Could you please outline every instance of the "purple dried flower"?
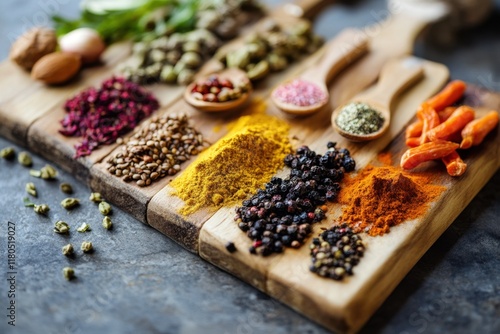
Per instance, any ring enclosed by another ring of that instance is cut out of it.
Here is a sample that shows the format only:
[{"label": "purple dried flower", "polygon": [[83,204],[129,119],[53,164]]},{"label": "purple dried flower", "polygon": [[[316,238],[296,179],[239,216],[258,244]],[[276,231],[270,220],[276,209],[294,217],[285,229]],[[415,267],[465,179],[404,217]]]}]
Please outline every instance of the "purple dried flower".
[{"label": "purple dried flower", "polygon": [[147,92],[137,84],[118,77],[113,77],[102,83],[101,88],[97,89],[92,87],[80,93],[66,102],[64,108],[67,114],[61,121],[62,128],[58,131],[65,136],[83,137],[83,141],[75,146],[76,151],[75,158],[90,155],[92,151],[102,144],[112,144],[117,138],[136,127],[141,120],[150,115],[159,108],[159,104],[152,94]]}]

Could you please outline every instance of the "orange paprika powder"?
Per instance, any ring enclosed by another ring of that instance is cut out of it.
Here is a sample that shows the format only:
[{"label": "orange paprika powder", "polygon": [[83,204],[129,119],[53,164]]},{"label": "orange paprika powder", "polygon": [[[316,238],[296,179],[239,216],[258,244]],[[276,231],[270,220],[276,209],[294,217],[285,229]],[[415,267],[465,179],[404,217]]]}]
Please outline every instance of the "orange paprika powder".
[{"label": "orange paprika powder", "polygon": [[420,217],[426,213],[431,202],[435,200],[446,188],[441,186],[431,184],[431,174],[404,173],[400,168],[391,166],[377,167],[370,165],[359,172],[355,177],[346,177],[344,185],[339,193],[338,201],[344,205],[342,214],[339,221],[348,223],[355,232],[366,232],[372,236],[382,235],[389,232],[390,227]]}]

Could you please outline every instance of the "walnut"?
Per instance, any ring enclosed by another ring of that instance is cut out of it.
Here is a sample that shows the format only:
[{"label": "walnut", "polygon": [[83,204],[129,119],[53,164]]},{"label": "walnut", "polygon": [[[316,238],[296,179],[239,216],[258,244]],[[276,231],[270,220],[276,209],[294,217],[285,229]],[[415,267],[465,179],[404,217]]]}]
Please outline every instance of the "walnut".
[{"label": "walnut", "polygon": [[57,37],[54,30],[47,28],[33,28],[18,38],[12,45],[10,52],[10,59],[23,68],[29,71],[40,58],[50,53],[54,52],[57,46]]}]

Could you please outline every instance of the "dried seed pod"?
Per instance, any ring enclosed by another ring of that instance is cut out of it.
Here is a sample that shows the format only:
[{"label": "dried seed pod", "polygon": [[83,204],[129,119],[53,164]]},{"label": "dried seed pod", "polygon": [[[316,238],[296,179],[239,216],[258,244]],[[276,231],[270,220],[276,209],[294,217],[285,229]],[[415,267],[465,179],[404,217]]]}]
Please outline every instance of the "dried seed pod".
[{"label": "dried seed pod", "polygon": [[64,267],[62,273],[63,271],[63,274],[64,278],[68,280],[68,281],[74,279],[75,277],[75,273],[73,268],[69,267]]},{"label": "dried seed pod", "polygon": [[6,160],[10,160],[10,159],[14,158],[15,154],[15,150],[11,147],[6,147],[8,148],[2,148],[4,149],[0,150],[0,157],[6,159]]},{"label": "dried seed pod", "polygon": [[81,243],[81,250],[85,253],[89,253],[93,251],[93,246],[91,242],[85,241]]},{"label": "dried seed pod", "polygon": [[62,221],[57,221],[55,224],[54,228],[54,232],[60,234],[65,234],[69,233],[70,228],[68,224],[66,222]]},{"label": "dried seed pod", "polygon": [[97,192],[94,192],[90,194],[89,200],[96,203],[100,203],[100,202],[104,201],[101,194]]},{"label": "dried seed pod", "polygon": [[34,183],[30,182],[26,184],[25,188],[26,192],[34,197],[37,197],[37,191],[35,186]]},{"label": "dried seed pod", "polygon": [[42,205],[34,205],[34,209],[35,213],[43,215],[45,215],[50,211],[50,207],[49,206],[45,204],[40,204]]},{"label": "dried seed pod", "polygon": [[79,205],[79,200],[75,198],[67,198],[61,201],[61,206],[67,210],[71,210],[77,206]]},{"label": "dried seed pod", "polygon": [[113,225],[110,217],[106,216],[103,218],[102,225],[106,230],[110,230],[111,229]]},{"label": "dried seed pod", "polygon": [[68,183],[62,183],[60,186],[60,190],[64,193],[68,194],[72,194],[73,192],[72,186]]},{"label": "dried seed pod", "polygon": [[74,251],[72,244],[68,244],[62,247],[62,251],[63,255],[68,256],[69,256],[73,255]]},{"label": "dried seed pod", "polygon": [[102,215],[109,215],[111,213],[112,209],[110,204],[104,201],[101,201],[99,204],[99,211],[100,211]]},{"label": "dried seed pod", "polygon": [[92,231],[91,230],[90,225],[86,223],[82,223],[80,227],[76,230],[81,233]]},{"label": "dried seed pod", "polygon": [[32,166],[32,160],[31,155],[27,152],[23,151],[18,154],[18,162],[22,165],[28,167]]},{"label": "dried seed pod", "polygon": [[53,29],[45,28],[33,28],[18,38],[12,45],[9,57],[13,61],[26,70],[31,70],[34,65],[39,59],[48,54],[54,52],[57,46],[57,37],[55,32]]}]

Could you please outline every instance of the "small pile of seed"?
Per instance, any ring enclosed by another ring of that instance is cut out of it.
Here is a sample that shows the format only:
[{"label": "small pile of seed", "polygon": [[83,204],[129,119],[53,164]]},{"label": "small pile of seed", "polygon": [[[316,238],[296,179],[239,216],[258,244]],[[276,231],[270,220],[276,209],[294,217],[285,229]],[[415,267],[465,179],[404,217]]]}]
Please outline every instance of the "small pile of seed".
[{"label": "small pile of seed", "polygon": [[337,280],[341,280],[347,275],[353,275],[353,267],[358,264],[365,251],[365,247],[360,236],[352,231],[345,223],[340,226],[335,226],[322,232],[318,238],[314,238],[312,244],[310,245],[312,261],[310,268],[311,271],[323,277],[328,277]]},{"label": "small pile of seed", "polygon": [[186,115],[174,116],[153,117],[149,124],[139,130],[122,146],[122,150],[108,160],[108,171],[118,177],[122,177],[125,182],[135,181],[139,187],[148,186],[153,182],[168,175],[173,175],[180,171],[180,164],[207,148],[208,144],[197,130],[190,126]]},{"label": "small pile of seed", "polygon": [[347,149],[336,149],[336,143],[328,142],[328,151],[323,155],[317,154],[306,146],[299,148],[295,154],[290,154],[284,159],[285,165],[291,168],[290,175],[285,179],[274,177],[266,185],[264,190],[260,190],[249,199],[244,201],[242,207],[237,208],[235,220],[242,231],[246,232],[248,237],[254,241],[250,249],[250,253],[257,253],[265,256],[283,251],[283,247],[300,247],[311,232],[311,224],[318,222],[325,218],[326,206],[322,206],[328,201],[335,201],[345,172],[352,172],[355,168],[355,163]]},{"label": "small pile of seed", "polygon": [[359,135],[366,135],[378,131],[382,126],[385,118],[375,109],[369,105],[364,103],[350,103],[342,108],[336,120],[337,125],[346,132]]},{"label": "small pile of seed", "polygon": [[202,81],[196,82],[191,91],[191,94],[195,99],[210,102],[224,102],[237,99],[250,90],[251,86],[250,82],[246,79],[234,82],[228,79],[220,78],[216,75],[212,75],[207,79]]}]

